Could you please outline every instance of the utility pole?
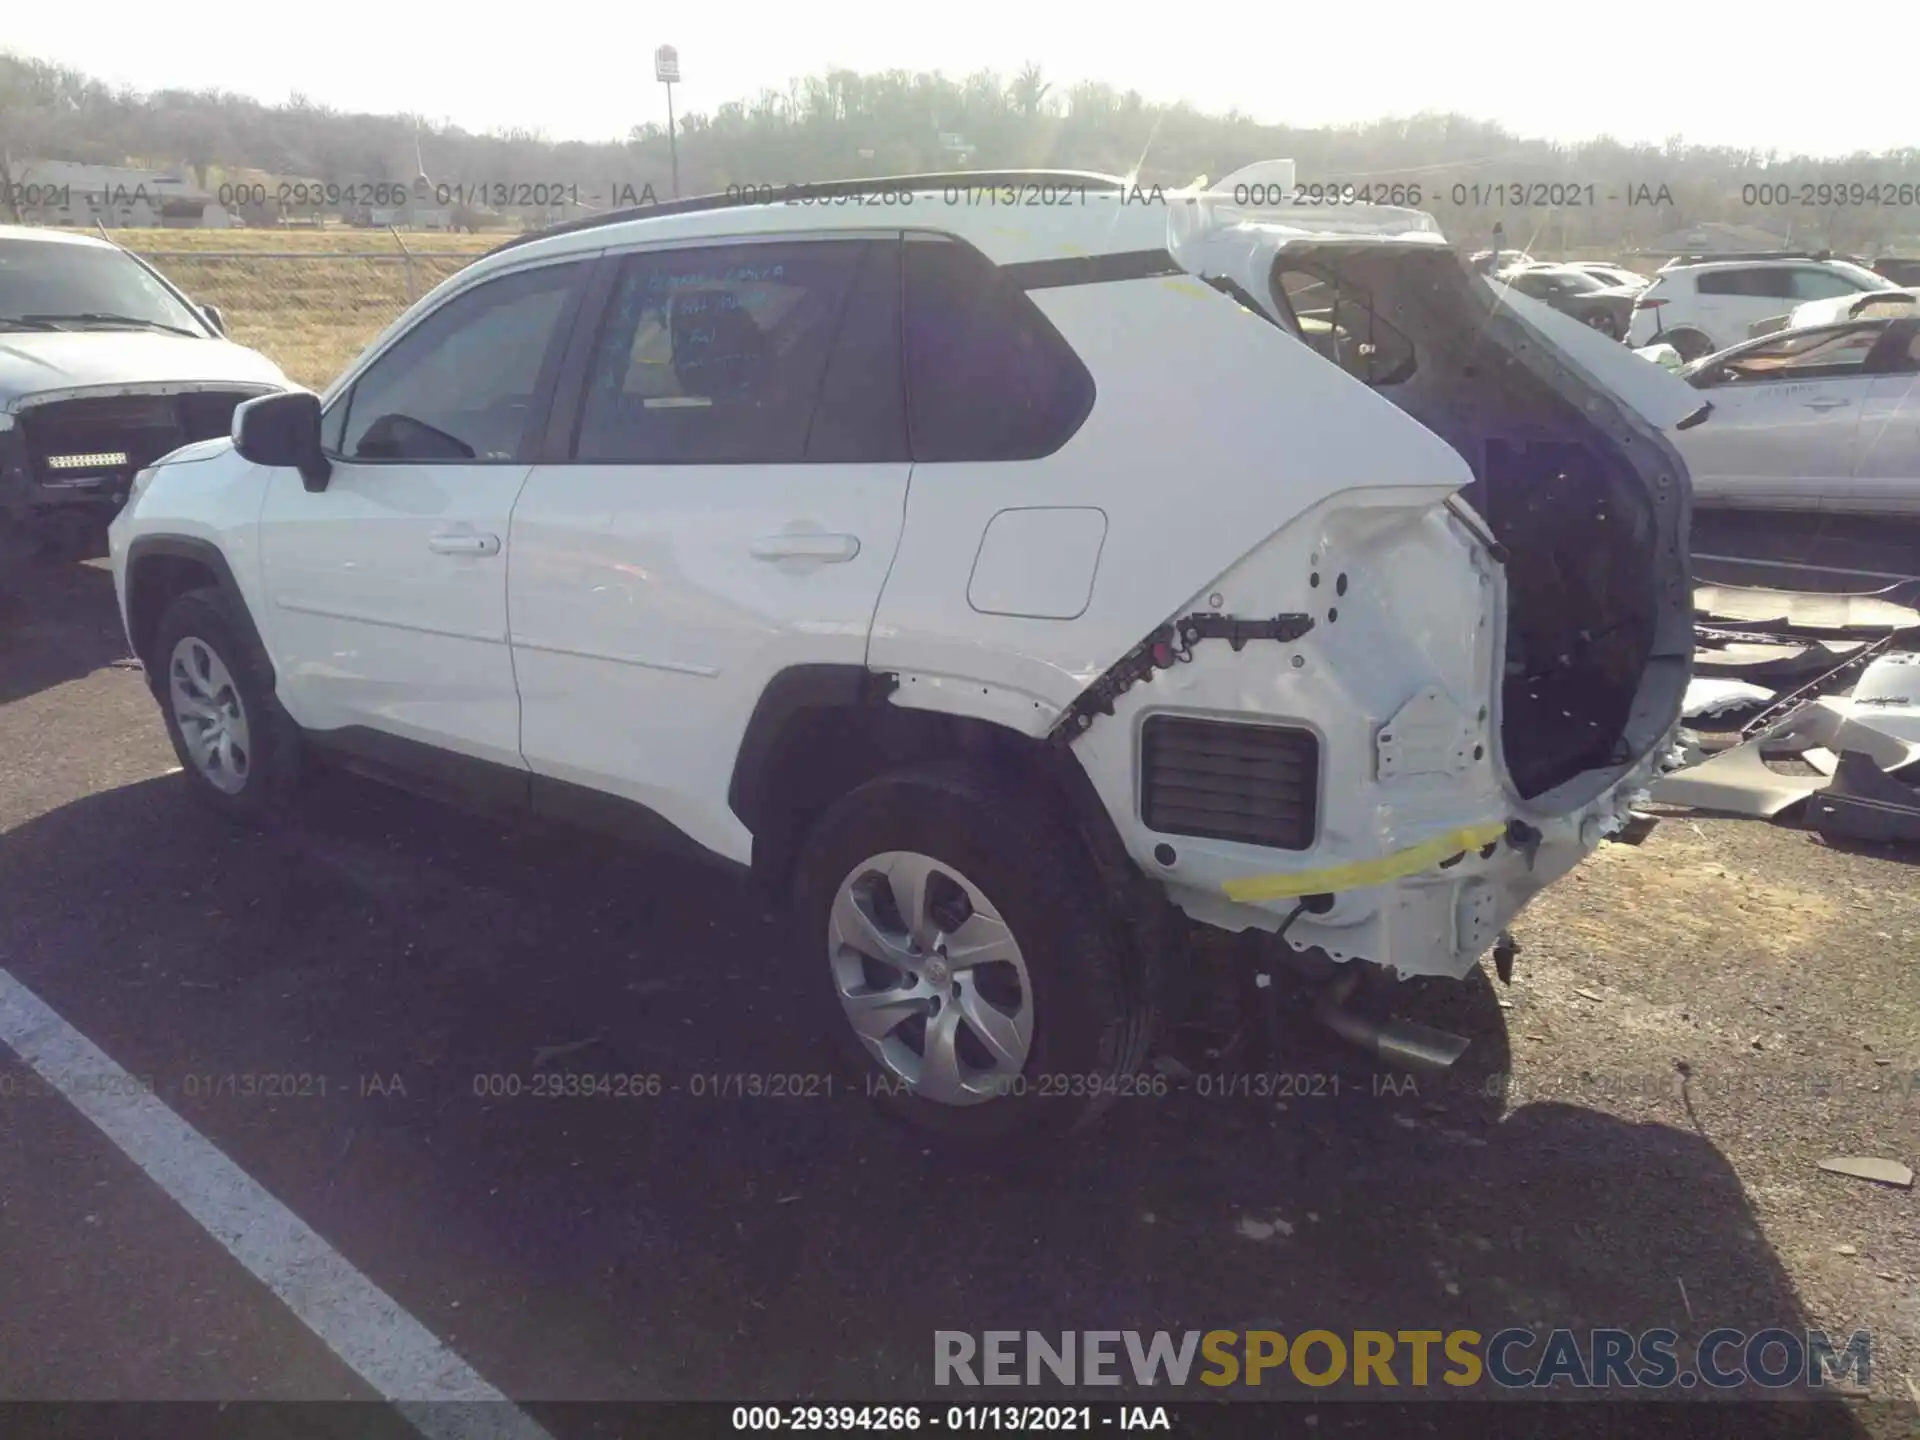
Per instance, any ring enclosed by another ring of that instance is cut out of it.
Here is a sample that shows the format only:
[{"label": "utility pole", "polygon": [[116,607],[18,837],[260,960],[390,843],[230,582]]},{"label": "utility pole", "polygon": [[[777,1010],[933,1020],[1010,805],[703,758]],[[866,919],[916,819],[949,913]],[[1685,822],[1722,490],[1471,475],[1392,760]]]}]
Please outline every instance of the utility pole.
[{"label": "utility pole", "polygon": [[655,56],[656,79],[666,86],[667,105],[669,124],[669,142],[672,171],[672,191],[675,199],[679,196],[677,149],[672,94],[672,86],[681,79],[677,49],[670,45],[663,45],[657,48]]}]

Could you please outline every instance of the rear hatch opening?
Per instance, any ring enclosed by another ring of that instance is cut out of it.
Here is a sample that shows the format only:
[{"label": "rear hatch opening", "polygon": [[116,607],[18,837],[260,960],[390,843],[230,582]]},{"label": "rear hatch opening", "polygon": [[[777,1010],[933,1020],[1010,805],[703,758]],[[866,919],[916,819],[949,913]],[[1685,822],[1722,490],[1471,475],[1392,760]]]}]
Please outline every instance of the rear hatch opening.
[{"label": "rear hatch opening", "polygon": [[1275,259],[1271,285],[1276,306],[1292,317],[1303,340],[1452,444],[1476,477],[1462,492],[1503,548],[1508,600],[1500,740],[1509,780],[1522,798],[1582,803],[1660,742],[1676,717],[1687,666],[1686,551],[1688,491],[1679,457],[1651,425],[1569,368],[1551,345],[1500,309],[1495,293],[1466,272],[1449,248],[1329,243],[1291,244]]}]

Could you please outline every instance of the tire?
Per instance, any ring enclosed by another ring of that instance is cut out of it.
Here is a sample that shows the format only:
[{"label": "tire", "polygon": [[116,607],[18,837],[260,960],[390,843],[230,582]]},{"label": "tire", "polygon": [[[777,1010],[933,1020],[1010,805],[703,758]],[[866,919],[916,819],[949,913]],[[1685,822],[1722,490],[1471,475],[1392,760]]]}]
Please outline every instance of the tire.
[{"label": "tire", "polygon": [[1690,363],[1714,352],[1716,347],[1708,337],[1697,330],[1681,329],[1656,338],[1655,343],[1662,341],[1673,346],[1684,362]]},{"label": "tire", "polygon": [[[1120,1094],[1139,1093],[1153,1012],[1116,906],[1108,902],[1076,834],[1059,811],[969,763],[943,761],[889,773],[861,786],[831,806],[805,841],[796,869],[791,920],[799,979],[818,993],[857,1081],[884,1109],[949,1138],[991,1139],[1022,1132],[1055,1135],[1086,1124]],[[906,904],[918,875],[930,915],[916,975],[874,957],[877,950],[898,958],[906,949]],[[936,1030],[949,1037],[955,1067],[933,1066],[929,1052]],[[956,940],[991,958],[984,964],[959,961]],[[868,1013],[870,1041],[860,1038],[851,1016]],[[890,949],[872,942],[881,933],[899,941]],[[1005,934],[1013,944],[988,945]]]},{"label": "tire", "polygon": [[269,663],[217,589],[205,588],[179,594],[162,614],[153,643],[148,681],[159,703],[170,740],[193,792],[217,811],[234,821],[261,825],[289,807],[299,776],[298,730],[274,697]]}]

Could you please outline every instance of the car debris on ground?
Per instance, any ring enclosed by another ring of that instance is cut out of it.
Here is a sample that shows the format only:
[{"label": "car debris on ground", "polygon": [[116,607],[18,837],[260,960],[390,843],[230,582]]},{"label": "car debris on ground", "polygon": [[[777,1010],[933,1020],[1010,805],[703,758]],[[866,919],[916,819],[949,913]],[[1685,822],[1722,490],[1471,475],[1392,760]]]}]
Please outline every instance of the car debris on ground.
[{"label": "car debris on ground", "polygon": [[1826,594],[1704,584],[1695,590],[1697,676],[1686,693],[1685,719],[1719,734],[1711,738],[1683,732],[1668,772],[1652,785],[1649,798],[1659,803],[1772,820],[1794,809],[1825,838],[1920,845],[1920,608],[1920,582],[1909,581],[1872,593]]}]

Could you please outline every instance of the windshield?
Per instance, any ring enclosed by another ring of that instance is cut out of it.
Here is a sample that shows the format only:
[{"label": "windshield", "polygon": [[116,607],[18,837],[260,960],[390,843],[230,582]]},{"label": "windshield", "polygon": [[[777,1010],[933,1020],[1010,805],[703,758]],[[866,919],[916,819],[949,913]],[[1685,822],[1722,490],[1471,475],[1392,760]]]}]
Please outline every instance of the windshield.
[{"label": "windshield", "polygon": [[[106,328],[116,324],[155,325],[204,337],[209,331],[200,318],[140,263],[120,251],[97,246],[39,240],[0,240],[0,321],[41,323],[58,328]],[[116,319],[83,320],[84,316],[120,317]]]},{"label": "windshield", "polygon": [[1844,261],[1830,261],[1830,267],[1859,284],[1862,290],[1881,291],[1899,288],[1894,282],[1861,266]]}]

